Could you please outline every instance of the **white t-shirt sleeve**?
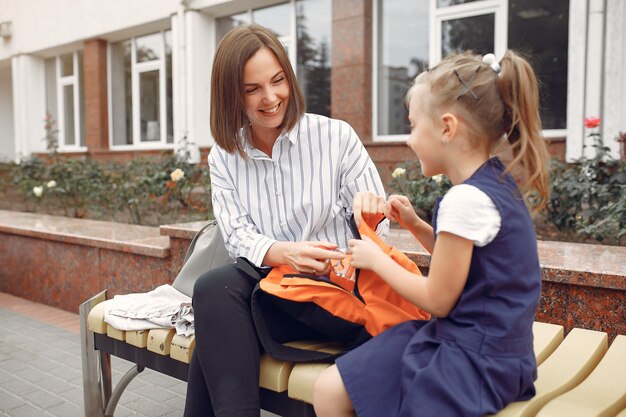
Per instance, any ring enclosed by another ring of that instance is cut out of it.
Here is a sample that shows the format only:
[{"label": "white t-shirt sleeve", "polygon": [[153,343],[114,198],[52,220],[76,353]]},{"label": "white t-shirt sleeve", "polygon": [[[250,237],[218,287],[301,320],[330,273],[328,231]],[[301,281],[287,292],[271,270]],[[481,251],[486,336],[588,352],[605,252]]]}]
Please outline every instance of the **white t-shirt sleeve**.
[{"label": "white t-shirt sleeve", "polygon": [[440,203],[437,218],[437,233],[446,232],[474,241],[475,246],[482,247],[492,242],[500,230],[501,220],[500,213],[489,196],[475,186],[465,184],[461,184],[451,188]]}]

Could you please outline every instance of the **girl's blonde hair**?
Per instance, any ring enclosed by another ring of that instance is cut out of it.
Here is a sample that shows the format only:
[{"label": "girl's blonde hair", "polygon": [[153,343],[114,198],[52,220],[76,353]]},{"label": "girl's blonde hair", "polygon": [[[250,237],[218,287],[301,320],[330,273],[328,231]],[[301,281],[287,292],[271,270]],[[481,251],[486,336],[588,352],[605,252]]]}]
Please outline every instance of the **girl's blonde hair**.
[{"label": "girl's blonde hair", "polygon": [[278,129],[292,130],[305,112],[304,98],[285,49],[280,41],[272,31],[260,25],[252,24],[237,27],[228,32],[220,42],[218,46],[213,64],[211,79],[211,95],[210,122],[211,132],[216,143],[228,153],[238,152],[242,157],[246,157],[243,144],[238,137],[238,133],[241,128],[245,129],[250,138],[249,125],[245,110],[243,73],[246,62],[251,58],[262,48],[268,48],[274,54],[283,70],[290,89],[290,97],[283,122]]},{"label": "girl's blonde hair", "polygon": [[[428,97],[429,111],[432,113],[445,108],[453,108],[466,123],[474,139],[479,141],[482,137],[489,141],[490,148],[497,144],[504,134],[510,144],[513,157],[507,168],[509,172],[517,167],[521,168],[526,180],[519,186],[537,212],[545,205],[549,197],[547,167],[549,156],[543,136],[539,108],[539,95],[536,77],[530,64],[523,57],[508,49],[499,64],[501,68],[499,73],[490,65],[483,62],[482,57],[468,52],[449,55],[436,66],[421,73],[415,80],[415,85],[426,85],[429,91]],[[413,92],[413,88],[409,92],[409,97]]]}]

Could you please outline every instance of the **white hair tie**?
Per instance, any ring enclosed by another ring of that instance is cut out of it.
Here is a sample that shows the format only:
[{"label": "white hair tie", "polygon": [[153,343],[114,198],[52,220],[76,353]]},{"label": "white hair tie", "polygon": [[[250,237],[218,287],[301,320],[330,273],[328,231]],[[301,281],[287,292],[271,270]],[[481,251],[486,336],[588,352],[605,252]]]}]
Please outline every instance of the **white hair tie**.
[{"label": "white hair tie", "polygon": [[497,61],[495,55],[491,53],[484,55],[482,59],[482,62],[490,66],[495,73],[499,75],[500,75],[501,71],[501,67]]}]

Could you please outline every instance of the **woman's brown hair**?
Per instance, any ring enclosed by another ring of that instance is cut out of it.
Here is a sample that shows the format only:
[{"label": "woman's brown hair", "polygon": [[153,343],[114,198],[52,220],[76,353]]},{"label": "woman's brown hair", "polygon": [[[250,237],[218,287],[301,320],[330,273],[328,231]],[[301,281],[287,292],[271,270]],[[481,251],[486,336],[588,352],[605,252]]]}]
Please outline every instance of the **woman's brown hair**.
[{"label": "woman's brown hair", "polygon": [[466,122],[474,138],[487,138],[491,149],[505,135],[510,145],[513,158],[506,170],[511,171],[516,167],[520,167],[525,177],[520,187],[525,196],[531,200],[530,204],[536,212],[545,205],[549,196],[547,167],[549,156],[543,136],[539,108],[539,96],[537,80],[531,65],[523,57],[508,49],[499,64],[502,68],[498,74],[490,64],[483,62],[482,57],[469,52],[449,55],[435,67],[424,72],[416,78],[415,84],[426,84],[429,88],[430,93],[428,98],[431,111],[452,106]]},{"label": "woman's brown hair", "polygon": [[279,128],[289,130],[295,126],[305,111],[305,105],[304,98],[285,49],[279,40],[271,31],[264,27],[256,24],[251,24],[237,27],[228,32],[219,43],[213,64],[211,79],[211,97],[210,120],[211,132],[217,144],[229,153],[237,152],[245,158],[243,142],[239,139],[238,134],[241,128],[249,129],[249,123],[246,116],[244,102],[244,88],[243,73],[246,62],[262,48],[267,48],[273,52],[284,72],[290,88],[290,98],[283,122]]}]

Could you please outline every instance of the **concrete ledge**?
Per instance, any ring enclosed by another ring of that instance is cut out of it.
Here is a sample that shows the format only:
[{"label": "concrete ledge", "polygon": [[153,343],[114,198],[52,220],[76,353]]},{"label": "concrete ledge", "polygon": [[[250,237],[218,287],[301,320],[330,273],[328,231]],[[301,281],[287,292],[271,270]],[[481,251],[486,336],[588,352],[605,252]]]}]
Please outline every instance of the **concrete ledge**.
[{"label": "concrete ledge", "polygon": [[[0,210],[0,291],[76,313],[80,304],[98,289],[108,288],[111,295],[148,291],[161,284],[171,282],[175,274],[172,263],[171,249],[169,237],[161,235],[158,228],[99,221]],[[182,260],[176,263],[177,272]]]},{"label": "concrete ledge", "polygon": [[158,228],[146,226],[124,224],[112,222],[71,218],[30,213],[0,210],[0,233],[31,237],[40,239],[113,250],[122,252],[161,258],[167,258],[169,254],[169,238],[160,234]]}]

